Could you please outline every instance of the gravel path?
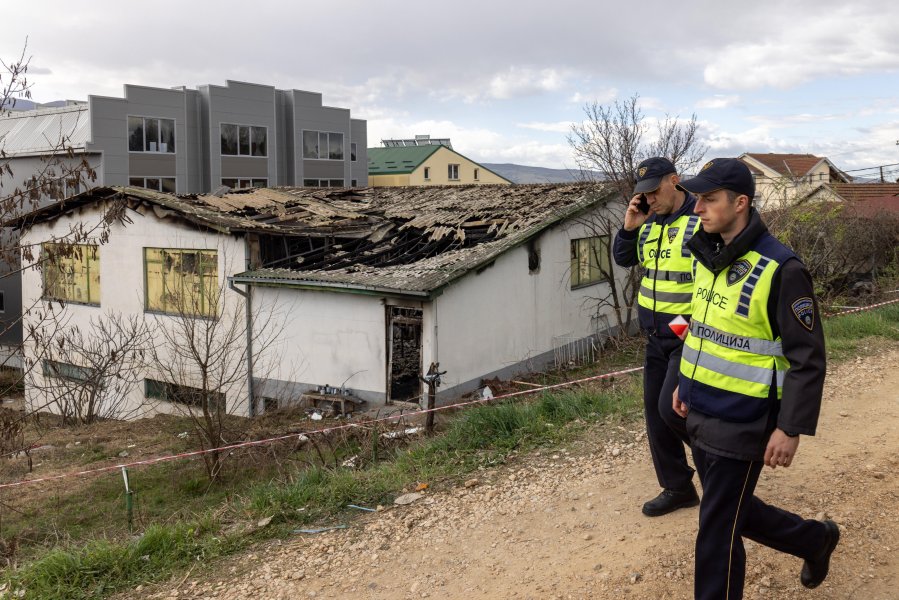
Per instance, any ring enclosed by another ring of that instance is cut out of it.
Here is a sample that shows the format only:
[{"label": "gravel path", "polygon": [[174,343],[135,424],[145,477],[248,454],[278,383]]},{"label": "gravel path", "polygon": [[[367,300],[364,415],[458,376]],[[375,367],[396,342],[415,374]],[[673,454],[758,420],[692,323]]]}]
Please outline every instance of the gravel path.
[{"label": "gravel path", "polygon": [[[640,423],[628,427],[612,424],[601,425],[572,446],[521,456],[503,468],[480,472],[454,490],[430,492],[411,504],[361,516],[346,529],[270,543],[214,566],[197,578],[185,574],[162,586],[135,590],[124,597],[231,599],[346,598],[393,600],[420,598],[458,599],[493,598],[692,599],[693,546],[699,509],[690,509],[652,520],[639,514],[641,503],[658,492]],[[899,350],[894,346],[878,355],[841,364],[829,374],[818,437],[803,439],[792,468],[763,471],[757,495],[809,517],[831,516],[844,530],[827,582],[813,593],[799,586],[800,561],[748,542],[746,598],[892,600],[899,598],[899,448]]]}]

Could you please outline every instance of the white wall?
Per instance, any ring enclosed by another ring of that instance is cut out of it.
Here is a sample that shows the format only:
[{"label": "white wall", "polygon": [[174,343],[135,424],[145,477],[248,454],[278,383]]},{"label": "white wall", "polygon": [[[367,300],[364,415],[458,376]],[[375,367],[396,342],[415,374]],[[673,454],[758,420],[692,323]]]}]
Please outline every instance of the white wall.
[{"label": "white wall", "polygon": [[[261,319],[272,319],[280,331],[279,337],[257,362],[254,372],[256,378],[272,381],[256,391],[257,395],[278,396],[285,399],[298,398],[298,394],[320,385],[340,386],[344,384],[362,398],[383,402],[386,386],[386,310],[383,298],[374,296],[257,286],[252,288],[254,313]],[[296,386],[286,386],[290,381]]]},{"label": "white wall", "polygon": [[[89,327],[91,319],[99,319],[108,314],[138,315],[146,319],[155,331],[177,317],[145,312],[143,247],[195,249],[217,249],[219,286],[225,289],[223,308],[226,314],[243,315],[240,296],[227,288],[227,276],[245,269],[245,249],[242,239],[198,230],[171,218],[163,219],[129,210],[125,213],[132,223],[115,222],[111,227],[108,242],[99,246],[100,274],[100,306],[67,303],[60,314],[58,303],[52,302],[58,321],[70,326]],[[90,227],[99,222],[102,212],[94,205],[61,217],[50,223],[36,225],[23,234],[23,242],[37,244],[34,254],[38,259],[40,241],[66,236],[79,221]],[[49,303],[42,299],[42,276],[35,268],[26,268],[23,272],[23,285],[22,289],[25,332],[31,325],[40,326],[39,313],[46,313]],[[227,392],[228,411],[240,414],[247,413],[245,382]],[[129,408],[145,405],[143,381],[129,395]],[[34,388],[26,387],[26,402],[38,407],[44,403]],[[145,406],[144,413],[172,412],[172,407],[164,402]],[[26,333],[25,346],[26,361],[36,359],[36,349]],[[41,377],[40,364],[32,372],[34,377]]]},{"label": "white wall", "polygon": [[[572,222],[546,230],[535,243],[540,253],[540,270],[530,274],[527,244],[505,253],[479,274],[472,272],[448,287],[432,302],[400,301],[379,296],[260,286],[251,288],[257,342],[254,374],[260,384],[256,396],[298,398],[302,392],[319,385],[346,386],[375,404],[384,401],[386,388],[386,305],[393,304],[423,308],[422,370],[434,360],[446,373],[441,391],[460,386],[458,392],[485,376],[507,369],[541,368],[543,364],[528,365],[527,360],[547,357],[559,335],[577,339],[596,334],[595,305],[589,298],[608,294],[608,284],[600,283],[575,290],[570,289],[570,240],[592,235],[586,227]],[[239,238],[203,233],[173,220],[127,211],[132,224],[113,224],[108,243],[100,247],[101,307],[68,303],[64,311],[70,325],[85,326],[109,311],[163,321],[172,317],[144,313],[143,247],[206,248],[219,250],[219,283],[225,282],[228,275],[244,270],[244,244]],[[35,227],[25,235],[30,243],[66,234],[75,221],[96,222],[101,212],[94,208]],[[23,276],[23,299],[26,306],[43,307],[40,273],[28,268]],[[228,392],[229,411],[247,415],[246,388]],[[240,311],[240,295],[225,289],[226,307]],[[143,403],[144,388],[140,384],[132,393],[132,403]],[[34,389],[26,389],[26,399],[33,404],[40,401]],[[36,313],[26,314],[26,325],[37,322]],[[149,410],[170,411],[171,406],[159,405]],[[34,360],[34,348],[27,347],[25,355]]]},{"label": "white wall", "polygon": [[[571,221],[544,232],[537,242],[540,253],[539,272],[529,274],[528,249],[525,244],[497,258],[494,265],[477,274],[472,273],[448,288],[424,311],[425,369],[431,360],[440,362],[440,369],[448,372],[443,378],[443,390],[471,382],[489,374],[518,365],[520,371],[543,368],[543,364],[519,364],[553,351],[555,338],[564,335],[578,340],[596,333],[596,303],[589,298],[605,296],[609,291],[608,283],[599,283],[573,290],[570,285],[570,240],[594,235],[585,226]],[[609,322],[614,325],[615,317],[608,311]]]}]

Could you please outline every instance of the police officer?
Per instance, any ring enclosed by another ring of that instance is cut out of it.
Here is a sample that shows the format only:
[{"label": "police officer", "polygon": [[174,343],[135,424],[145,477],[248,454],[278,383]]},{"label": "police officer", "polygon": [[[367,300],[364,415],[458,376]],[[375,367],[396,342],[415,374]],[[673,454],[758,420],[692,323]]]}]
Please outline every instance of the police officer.
[{"label": "police officer", "polygon": [[644,369],[644,403],[648,442],[661,493],[643,505],[642,512],[648,516],[660,516],[681,508],[695,506],[700,502],[692,480],[693,470],[687,463],[683,442],[687,440],[683,420],[672,411],[671,398],[676,385],[682,342],[667,324],[680,315],[689,315],[692,295],[692,259],[685,244],[699,227],[699,218],[693,212],[695,200],[692,195],[676,188],[679,179],[672,161],[662,157],[653,157],[638,164],[634,193],[625,212],[623,228],[617,234],[613,247],[614,261],[625,268],[641,263],[645,270],[638,294],[638,318],[641,328],[647,335]]},{"label": "police officer", "polygon": [[822,327],[809,273],[797,257],[770,234],[752,205],[754,182],[748,167],[739,159],[723,158],[708,162],[695,177],[679,185],[697,196],[695,210],[703,226],[687,244],[696,260],[691,322],[680,365],[679,387],[672,398],[674,411],[685,418],[694,460],[703,488],[695,556],[695,598],[721,600],[742,598],[745,570],[744,537],[805,560],[799,580],[807,588],[817,587],[827,575],[831,556],[839,540],[839,527],[831,521],[808,520],[768,504],[753,495],[763,465],[790,467],[802,435],[815,435],[825,375],[825,351]]}]

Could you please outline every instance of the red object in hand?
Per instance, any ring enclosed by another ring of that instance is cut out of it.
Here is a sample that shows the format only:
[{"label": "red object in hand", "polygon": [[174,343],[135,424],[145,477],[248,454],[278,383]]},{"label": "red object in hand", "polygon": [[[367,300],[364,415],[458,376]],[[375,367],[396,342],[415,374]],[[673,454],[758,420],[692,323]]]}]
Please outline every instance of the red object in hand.
[{"label": "red object in hand", "polygon": [[679,315],[676,318],[669,322],[668,326],[678,337],[682,337],[689,326],[689,322]]}]

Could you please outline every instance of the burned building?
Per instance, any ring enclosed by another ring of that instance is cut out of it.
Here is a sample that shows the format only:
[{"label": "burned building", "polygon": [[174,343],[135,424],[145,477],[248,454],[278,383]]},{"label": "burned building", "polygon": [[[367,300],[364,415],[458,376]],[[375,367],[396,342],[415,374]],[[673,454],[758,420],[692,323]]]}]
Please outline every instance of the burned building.
[{"label": "burned building", "polygon": [[[260,313],[278,315],[277,339],[258,360],[245,387],[225,394],[229,411],[248,415],[324,387],[346,390],[367,402],[418,401],[423,391],[419,377],[435,362],[446,372],[438,396],[448,400],[477,388],[482,379],[541,369],[552,360],[561,340],[571,343],[602,335],[604,316],[596,299],[608,295],[608,276],[617,274],[589,217],[602,211],[611,194],[584,184],[554,185],[336,189],[274,188],[231,191],[217,195],[173,195],[136,188],[97,188],[29,215],[16,224],[32,244],[60,236],[71,223],[98,220],[109,205],[123,207],[94,255],[100,289],[95,303],[70,303],[66,308],[74,323],[92,318],[106,308],[130,314],[161,312],[148,299],[156,271],[146,262],[154,257],[198,253],[195,262],[208,265],[206,279],[217,278],[227,303],[246,302],[249,326]],[[39,274],[25,277],[24,302],[40,302],[44,289]]]}]

